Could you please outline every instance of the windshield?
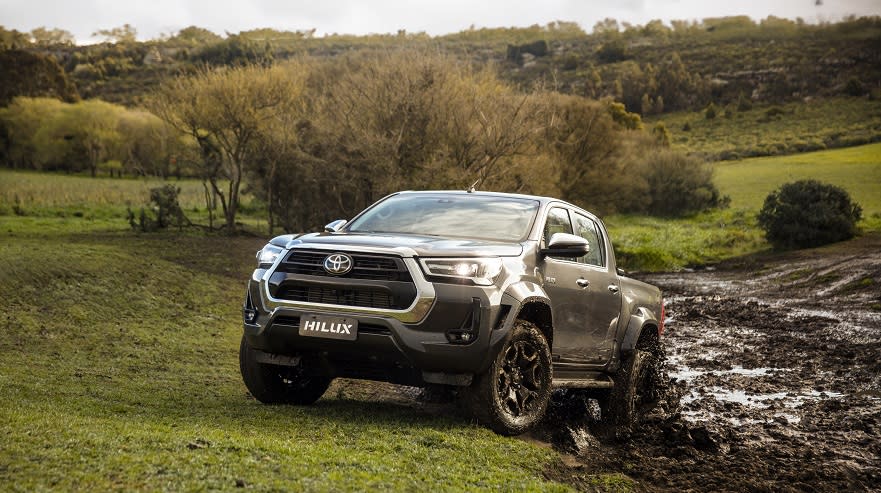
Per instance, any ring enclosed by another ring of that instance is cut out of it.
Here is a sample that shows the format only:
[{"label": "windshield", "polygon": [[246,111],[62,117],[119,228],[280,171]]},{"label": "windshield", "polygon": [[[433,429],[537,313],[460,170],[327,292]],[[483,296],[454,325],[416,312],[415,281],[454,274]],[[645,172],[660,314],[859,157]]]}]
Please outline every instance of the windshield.
[{"label": "windshield", "polygon": [[526,238],[539,206],[537,200],[493,196],[432,194],[404,194],[391,197],[372,207],[348,225],[348,232],[398,233],[450,237],[459,237],[500,241],[521,241]]}]

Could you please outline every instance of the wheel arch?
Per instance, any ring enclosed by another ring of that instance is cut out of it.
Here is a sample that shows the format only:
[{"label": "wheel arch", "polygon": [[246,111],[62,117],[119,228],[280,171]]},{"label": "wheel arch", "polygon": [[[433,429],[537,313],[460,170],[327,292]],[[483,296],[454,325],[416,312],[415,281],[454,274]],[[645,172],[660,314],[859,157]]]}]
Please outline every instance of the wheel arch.
[{"label": "wheel arch", "polygon": [[546,298],[536,297],[530,297],[523,300],[517,313],[516,318],[530,322],[537,326],[544,336],[553,353],[553,319],[551,307],[549,302]]},{"label": "wheel arch", "polygon": [[646,308],[640,307],[630,317],[621,345],[622,352],[628,353],[639,347],[648,347],[655,346],[660,341],[659,326],[659,322],[653,313]]}]

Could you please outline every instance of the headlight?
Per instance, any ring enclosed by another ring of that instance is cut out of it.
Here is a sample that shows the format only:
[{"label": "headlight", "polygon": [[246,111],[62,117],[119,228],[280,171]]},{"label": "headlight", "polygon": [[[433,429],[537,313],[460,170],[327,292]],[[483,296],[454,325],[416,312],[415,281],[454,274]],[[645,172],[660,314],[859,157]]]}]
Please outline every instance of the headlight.
[{"label": "headlight", "polygon": [[268,244],[256,253],[258,267],[268,267],[275,263],[275,262],[284,249],[280,247],[270,244]]},{"label": "headlight", "polygon": [[421,264],[426,273],[430,276],[446,277],[462,279],[469,279],[476,284],[485,286],[492,285],[495,279],[501,271],[502,261],[500,258],[482,258],[450,259],[442,258],[440,259],[420,259]]}]

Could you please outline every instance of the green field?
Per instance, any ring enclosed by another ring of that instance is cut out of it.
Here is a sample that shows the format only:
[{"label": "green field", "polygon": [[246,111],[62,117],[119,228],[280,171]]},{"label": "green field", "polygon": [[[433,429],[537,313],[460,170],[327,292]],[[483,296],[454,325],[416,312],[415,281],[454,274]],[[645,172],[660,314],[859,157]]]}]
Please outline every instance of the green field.
[{"label": "green field", "polygon": [[864,231],[881,231],[881,143],[863,146],[785,156],[746,159],[739,161],[715,163],[715,181],[721,192],[731,198],[731,205],[729,209],[704,213],[681,219],[663,219],[639,216],[612,216],[605,218],[618,253],[625,268],[639,270],[668,270],[709,263],[770,248],[757,225],[755,217],[769,193],[784,183],[811,178],[837,185],[845,189],[863,209],[863,219],[859,225]]},{"label": "green field", "polygon": [[[628,270],[672,270],[715,262],[732,257],[769,249],[756,223],[755,216],[769,192],[787,182],[809,177],[844,187],[863,208],[863,219],[859,226],[865,231],[881,231],[881,143],[861,146],[783,156],[765,157],[715,163],[715,180],[722,193],[732,198],[728,209],[703,213],[691,217],[676,219],[615,215],[604,218],[614,240],[620,263]],[[129,229],[125,219],[126,208],[143,206],[148,201],[149,189],[164,183],[157,180],[96,178],[0,170],[0,231],[59,231],[63,232],[120,231]],[[193,221],[207,224],[201,183],[195,180],[170,181],[181,189],[181,204]],[[246,206],[241,221],[265,237],[266,221],[258,208]]]},{"label": "green field", "polygon": [[[209,224],[205,198],[205,190],[201,181],[194,179],[123,178],[96,177],[0,169],[0,227],[4,221],[4,217],[17,216],[16,224],[35,230],[47,228],[75,231],[101,231],[125,229],[129,226],[125,218],[129,208],[137,214],[141,208],[149,207],[150,189],[170,184],[180,189],[179,202],[186,216],[193,222],[205,225]],[[251,197],[246,193],[241,196],[242,202],[238,221],[261,231],[267,227],[265,215],[251,204]],[[222,224],[222,212],[218,201],[214,225]],[[221,183],[221,187],[225,190],[226,184]]]},{"label": "green field", "polygon": [[235,490],[237,483],[261,491],[353,491],[566,490],[565,486],[545,481],[541,472],[560,457],[550,450],[518,439],[501,437],[461,416],[429,414],[394,402],[378,402],[371,396],[331,391],[313,407],[265,406],[250,398],[239,378],[237,360],[243,287],[256,250],[263,243],[260,239],[119,233],[61,234],[14,231],[0,235],[0,296],[5,329],[0,334],[0,490],[5,491],[178,491]]}]

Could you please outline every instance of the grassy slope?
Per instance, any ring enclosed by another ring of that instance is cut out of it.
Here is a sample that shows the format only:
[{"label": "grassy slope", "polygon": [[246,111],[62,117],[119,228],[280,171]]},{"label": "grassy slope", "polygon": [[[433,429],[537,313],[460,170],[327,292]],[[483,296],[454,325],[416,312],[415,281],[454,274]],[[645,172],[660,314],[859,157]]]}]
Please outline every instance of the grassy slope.
[{"label": "grassy slope", "polygon": [[[732,114],[730,118],[724,116],[725,108],[719,108],[717,118],[708,120],[703,112],[676,112],[648,118],[646,125],[651,128],[658,122],[663,122],[671,134],[671,141],[674,148],[706,156],[711,159],[734,159],[755,156],[777,155],[864,144],[881,139],[881,101],[871,101],[864,98],[838,97],[829,99],[818,99],[806,103],[796,102],[783,105],[758,106],[746,111],[736,111],[735,104],[728,107]],[[687,123],[691,130],[683,130]]]},{"label": "grassy slope", "polygon": [[866,231],[881,231],[881,143],[863,146],[787,156],[756,158],[715,164],[716,174],[715,179],[720,190],[731,198],[731,208],[724,210],[699,214],[692,217],[672,220],[639,216],[613,216],[606,218],[621,263],[628,269],[641,270],[661,270],[681,268],[690,265],[698,265],[769,248],[757,226],[755,218],[769,192],[785,183],[801,179],[812,178],[844,187],[863,208],[863,218],[859,226]]},{"label": "grassy slope", "polygon": [[564,489],[542,479],[541,470],[557,455],[521,440],[502,438],[461,418],[424,415],[407,407],[344,395],[329,395],[310,408],[264,406],[249,398],[238,375],[237,354],[242,286],[260,240],[105,233],[46,235],[31,230],[31,223],[9,216],[0,219],[0,305],[5,327],[0,333],[0,416],[0,490],[174,490],[235,489],[237,479],[260,490],[353,490]]}]

